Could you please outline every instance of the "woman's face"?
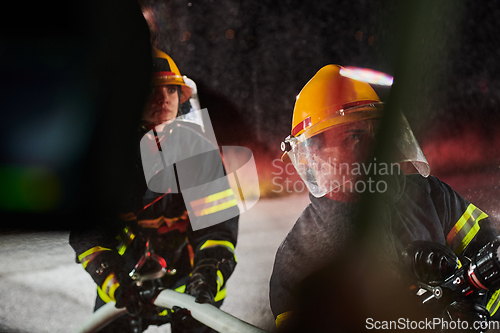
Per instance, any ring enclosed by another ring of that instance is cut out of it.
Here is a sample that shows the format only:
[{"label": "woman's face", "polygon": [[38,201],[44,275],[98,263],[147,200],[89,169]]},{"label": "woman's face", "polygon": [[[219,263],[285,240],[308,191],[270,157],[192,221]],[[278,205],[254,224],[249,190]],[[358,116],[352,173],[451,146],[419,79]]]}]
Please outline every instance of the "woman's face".
[{"label": "woman's face", "polygon": [[157,86],[153,87],[153,90],[147,101],[143,114],[143,119],[149,124],[157,125],[176,118],[179,107],[179,102],[178,85],[164,85],[162,86]]}]

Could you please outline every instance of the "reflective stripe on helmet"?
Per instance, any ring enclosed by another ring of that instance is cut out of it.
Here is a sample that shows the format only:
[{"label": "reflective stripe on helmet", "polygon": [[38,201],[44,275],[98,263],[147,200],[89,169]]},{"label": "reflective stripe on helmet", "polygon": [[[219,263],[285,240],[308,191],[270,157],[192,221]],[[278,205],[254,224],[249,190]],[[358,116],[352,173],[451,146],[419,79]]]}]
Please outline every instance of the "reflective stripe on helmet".
[{"label": "reflective stripe on helmet", "polygon": [[312,125],[311,118],[312,117],[308,117],[302,121],[292,129],[291,134],[293,136],[295,136],[305,130]]},{"label": "reflective stripe on helmet", "polygon": [[[357,101],[344,104],[339,108],[336,105],[334,108],[339,110],[334,111],[334,115],[343,116],[345,111],[347,113],[350,108],[358,107],[363,105],[376,104],[376,103],[380,104],[381,102],[377,100],[365,100],[361,101]],[[302,133],[306,130],[313,125],[311,117],[307,117],[293,128],[291,132],[291,136],[296,136]],[[345,118],[343,120],[339,119],[334,125],[347,122],[349,121]],[[368,117],[358,117],[354,120],[367,119],[372,118],[367,116]],[[381,114],[377,115],[381,117]],[[326,120],[325,118],[322,122]]]},{"label": "reflective stripe on helmet", "polygon": [[193,89],[185,83],[185,76],[182,76],[177,66],[171,57],[162,51],[154,47],[153,47],[152,51],[153,61],[153,71],[152,84],[153,86],[162,85],[177,85],[181,86],[181,91],[180,102],[181,104],[185,102],[190,98],[193,93]]}]

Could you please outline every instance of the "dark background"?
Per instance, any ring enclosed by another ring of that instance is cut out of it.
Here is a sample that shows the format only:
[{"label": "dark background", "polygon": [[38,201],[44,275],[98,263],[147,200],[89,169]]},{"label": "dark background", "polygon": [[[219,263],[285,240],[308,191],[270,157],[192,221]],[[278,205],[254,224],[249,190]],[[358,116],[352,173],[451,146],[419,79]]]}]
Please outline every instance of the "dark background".
[{"label": "dark background", "polygon": [[[497,17],[500,13],[500,5],[495,1],[460,0],[451,2],[417,1],[339,1],[305,2],[294,0],[264,1],[139,1],[116,1],[79,3],[48,2],[10,4],[5,8],[0,41],[1,125],[0,208],[3,228],[66,228],[68,221],[95,219],[119,204],[116,195],[122,176],[128,173],[124,167],[125,153],[130,145],[147,90],[149,70],[149,41],[172,56],[182,73],[197,82],[202,107],[208,109],[220,145],[238,145],[250,147],[256,157],[262,189],[271,181],[272,161],[281,155],[279,148],[281,140],[289,134],[295,97],[304,85],[322,66],[332,63],[376,69],[394,76],[399,101],[431,165],[433,172],[460,190],[480,198],[497,194],[500,153],[499,119],[500,91],[498,58],[500,53]],[[481,199],[490,207],[497,207],[497,201]],[[478,186],[489,191],[466,192]]]},{"label": "dark background", "polygon": [[[404,81],[407,88],[405,110],[412,123],[421,120],[413,127],[418,134],[434,120],[453,120],[460,114],[465,120],[497,118],[495,110],[499,102],[498,67],[496,60],[499,52],[497,13],[500,7],[494,2],[457,1],[444,3],[427,1],[327,1],[314,3],[298,1],[213,1],[208,3],[193,1],[151,1],[143,0],[142,4],[153,30],[153,43],[171,55],[185,74],[197,81],[203,96],[202,103],[210,106],[215,98],[225,103],[209,110],[213,118],[220,119],[220,136],[235,140],[258,140],[275,149],[274,140],[280,140],[289,134],[294,100],[303,85],[323,66],[331,63],[372,68],[395,76],[397,68],[406,77],[396,77],[396,81]],[[248,131],[247,137],[241,135],[227,124],[235,122]],[[234,31],[234,38],[228,40],[226,36],[229,30]]]},{"label": "dark background", "polygon": [[[490,197],[493,190],[498,192],[500,164],[500,137],[498,133],[500,92],[497,58],[500,51],[497,17],[500,5],[492,1],[480,3],[464,0],[450,2],[420,1],[342,1],[307,2],[290,0],[268,1],[172,1],[166,2],[142,0],[141,6],[152,32],[152,43],[172,55],[183,73],[195,80],[199,87],[202,107],[208,108],[220,144],[236,144],[250,147],[256,156],[263,195],[274,195],[271,173],[279,170],[270,162],[280,157],[280,142],[290,133],[292,112],[295,98],[307,81],[322,67],[328,64],[365,67],[385,72],[395,77],[396,107],[404,111],[430,163],[433,174],[442,178],[466,196],[471,188],[490,186],[490,190],[475,195]],[[488,202],[488,208],[499,205]]]}]

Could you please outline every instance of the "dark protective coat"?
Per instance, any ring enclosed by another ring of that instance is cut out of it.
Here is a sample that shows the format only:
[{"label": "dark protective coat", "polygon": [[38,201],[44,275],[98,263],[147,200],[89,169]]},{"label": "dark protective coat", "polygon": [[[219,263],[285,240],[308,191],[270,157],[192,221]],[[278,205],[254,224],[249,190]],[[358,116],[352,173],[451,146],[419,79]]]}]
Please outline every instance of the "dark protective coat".
[{"label": "dark protective coat", "polygon": [[[170,146],[172,150],[167,156],[176,163],[162,169],[160,155],[155,155],[156,163],[149,163],[147,172],[153,175],[150,181],[161,185],[164,190],[160,193],[154,192],[147,187],[144,172],[138,151],[132,162],[136,165],[135,173],[123,181],[125,185],[121,192],[123,207],[120,216],[100,224],[91,223],[86,227],[79,226],[70,233],[70,244],[75,251],[78,262],[82,262],[99,287],[103,287],[106,274],[96,275],[94,270],[88,269],[94,261],[99,261],[99,255],[105,254],[110,263],[110,270],[121,270],[127,274],[132,270],[146,250],[146,243],[149,239],[150,249],[165,260],[170,274],[161,279],[164,288],[183,288],[194,266],[203,259],[214,259],[227,263],[219,267],[223,277],[220,287],[221,293],[215,297],[219,301],[224,298],[224,285],[235,267],[234,254],[238,230],[238,209],[236,201],[227,181],[223,181],[214,189],[215,193],[199,193],[199,199],[186,203],[182,193],[176,193],[178,188],[191,188],[203,182],[218,179],[225,174],[217,147],[202,135],[199,127],[176,120],[156,136],[159,141],[166,140],[176,143],[182,140],[182,144]],[[190,223],[188,212],[194,213],[201,218],[210,217],[212,221],[225,221],[194,231]],[[179,172],[192,175],[179,184]],[[109,301],[101,290],[99,295],[105,302]],[[200,149],[206,153],[196,155]],[[214,201],[212,195],[218,196]]]},{"label": "dark protective coat", "polygon": [[[486,215],[458,194],[448,185],[433,176],[426,178],[419,175],[401,175],[391,178],[393,182],[384,196],[384,203],[376,222],[380,232],[375,236],[380,245],[376,257],[380,262],[380,268],[397,267],[400,254],[407,244],[416,240],[426,240],[446,245],[459,254],[470,257],[485,244],[495,239],[498,233]],[[272,311],[278,323],[294,310],[299,286],[311,274],[342,258],[353,240],[354,230],[353,222],[359,213],[354,204],[336,202],[325,197],[317,198],[310,195],[311,202],[305,209],[277,251],[270,286],[270,298]],[[488,297],[488,311],[493,314],[497,313],[499,299]],[[456,232],[463,225],[460,231]]]}]

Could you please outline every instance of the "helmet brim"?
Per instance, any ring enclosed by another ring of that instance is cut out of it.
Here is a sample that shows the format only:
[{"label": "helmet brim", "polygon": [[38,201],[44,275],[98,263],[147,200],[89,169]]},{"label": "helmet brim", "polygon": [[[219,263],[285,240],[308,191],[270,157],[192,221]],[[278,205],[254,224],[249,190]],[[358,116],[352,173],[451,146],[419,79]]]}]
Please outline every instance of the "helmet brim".
[{"label": "helmet brim", "polygon": [[284,152],[282,156],[281,157],[281,161],[286,164],[291,163],[290,157],[289,157],[287,152]]},{"label": "helmet brim", "polygon": [[191,97],[193,93],[193,89],[184,82],[184,77],[175,75],[167,75],[161,76],[153,77],[152,82],[152,86],[175,85],[181,86],[181,91],[180,102],[181,104],[187,101]]}]

